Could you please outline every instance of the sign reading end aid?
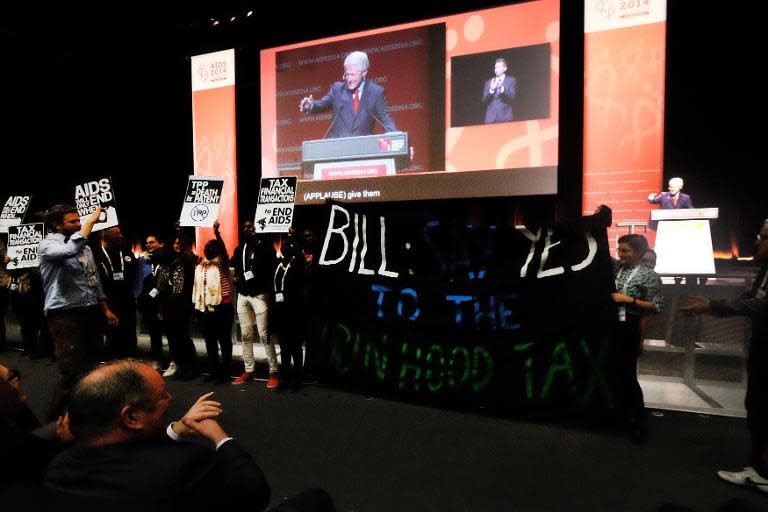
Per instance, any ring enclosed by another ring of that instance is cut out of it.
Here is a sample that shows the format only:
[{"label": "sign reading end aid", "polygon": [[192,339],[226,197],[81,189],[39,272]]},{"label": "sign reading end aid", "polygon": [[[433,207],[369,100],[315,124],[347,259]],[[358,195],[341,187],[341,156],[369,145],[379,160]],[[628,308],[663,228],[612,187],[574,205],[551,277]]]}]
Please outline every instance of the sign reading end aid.
[{"label": "sign reading end aid", "polygon": [[257,233],[287,233],[292,224],[295,206],[297,177],[281,177],[279,178],[261,178],[258,202],[254,222]]}]

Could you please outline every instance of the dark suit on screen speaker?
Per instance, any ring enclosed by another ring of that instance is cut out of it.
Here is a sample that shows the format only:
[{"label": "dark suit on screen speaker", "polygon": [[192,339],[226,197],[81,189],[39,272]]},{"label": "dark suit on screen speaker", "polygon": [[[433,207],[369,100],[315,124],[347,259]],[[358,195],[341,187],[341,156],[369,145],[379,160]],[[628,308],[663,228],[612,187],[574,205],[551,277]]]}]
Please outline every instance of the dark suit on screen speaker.
[{"label": "dark suit on screen speaker", "polygon": [[331,109],[333,110],[332,124],[327,137],[333,138],[368,135],[372,134],[379,123],[386,132],[397,131],[396,125],[389,115],[387,108],[387,102],[383,87],[365,79],[362,86],[362,93],[360,97],[357,112],[354,109],[354,91],[350,90],[344,82],[335,82],[324,97],[313,101],[309,111],[313,113],[321,112]]},{"label": "dark suit on screen speaker", "polygon": [[485,120],[485,124],[499,123],[512,121],[514,117],[512,105],[516,95],[516,78],[508,75],[503,78],[501,85],[494,87],[495,77],[485,82],[482,104],[486,107]]}]

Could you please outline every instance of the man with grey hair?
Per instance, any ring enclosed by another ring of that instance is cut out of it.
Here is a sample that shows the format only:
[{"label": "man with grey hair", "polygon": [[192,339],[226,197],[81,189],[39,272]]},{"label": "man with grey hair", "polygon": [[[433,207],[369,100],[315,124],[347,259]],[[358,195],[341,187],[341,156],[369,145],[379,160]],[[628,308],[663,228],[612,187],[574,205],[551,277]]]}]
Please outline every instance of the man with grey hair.
[{"label": "man with grey hair", "polygon": [[653,204],[660,204],[662,209],[689,209],[694,208],[690,196],[681,192],[684,184],[682,178],[674,177],[668,181],[668,192],[663,192],[659,194],[651,193],[648,197],[648,201]]},{"label": "man with grey hair", "polygon": [[[217,419],[222,413],[221,403],[212,399],[213,393],[202,394],[180,421],[167,424],[166,417],[172,398],[162,377],[148,365],[136,360],[126,359],[112,362],[94,369],[79,381],[72,390],[62,429],[73,437],[75,445],[61,453],[50,463],[44,485],[53,492],[57,504],[67,500],[104,505],[103,510],[125,509],[138,505],[155,505],[151,510],[199,510],[212,506],[219,508],[247,505],[249,510],[261,511],[270,503],[270,488],[261,469],[241,445],[224,431]],[[334,511],[332,499],[322,490],[311,488],[271,510],[289,512]]]},{"label": "man with grey hair", "polygon": [[328,92],[322,99],[315,100],[312,95],[302,98],[299,107],[301,113],[316,113],[333,109],[333,119],[326,136],[332,138],[369,135],[373,133],[376,125],[380,125],[385,132],[397,131],[396,125],[389,115],[384,89],[366,78],[369,67],[368,57],[363,51],[353,51],[345,57],[343,80],[332,84]]},{"label": "man with grey hair", "polygon": [[[109,501],[126,500],[143,503],[166,503],[177,506],[183,501],[190,504],[214,498],[220,503],[228,503],[229,499],[249,501],[255,510],[261,510],[269,503],[270,489],[260,468],[238,443],[224,432],[216,419],[222,412],[220,403],[211,399],[212,392],[202,395],[180,421],[168,424],[165,418],[173,397],[166,391],[164,379],[151,366],[129,359],[116,361],[92,370],[72,388],[64,423],[74,439],[76,445],[63,452],[51,462],[45,480],[45,486],[66,496]],[[207,442],[209,447],[185,441],[195,437]]]}]

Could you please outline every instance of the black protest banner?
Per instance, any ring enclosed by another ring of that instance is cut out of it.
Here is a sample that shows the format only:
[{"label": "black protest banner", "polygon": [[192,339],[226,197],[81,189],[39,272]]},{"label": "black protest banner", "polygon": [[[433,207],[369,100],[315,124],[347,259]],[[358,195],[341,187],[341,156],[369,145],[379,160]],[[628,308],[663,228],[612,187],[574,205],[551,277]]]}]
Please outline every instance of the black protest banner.
[{"label": "black protest banner", "polygon": [[612,381],[606,365],[611,352],[611,331],[616,313],[609,296],[613,286],[604,219],[589,216],[570,223],[537,227],[481,227],[435,221],[415,225],[412,219],[379,216],[374,208],[334,204],[327,207],[327,222],[320,253],[315,258],[312,286],[315,354],[325,378],[349,387],[433,403],[503,411],[609,409],[616,407]]}]

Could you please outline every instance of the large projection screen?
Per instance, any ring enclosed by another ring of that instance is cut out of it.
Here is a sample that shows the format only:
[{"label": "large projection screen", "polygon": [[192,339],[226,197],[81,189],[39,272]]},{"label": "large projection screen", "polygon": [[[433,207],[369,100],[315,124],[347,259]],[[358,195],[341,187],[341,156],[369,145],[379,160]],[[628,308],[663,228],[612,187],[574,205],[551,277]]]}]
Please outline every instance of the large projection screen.
[{"label": "large projection screen", "polygon": [[[560,7],[558,0],[538,0],[306,42],[261,51],[262,177],[298,176],[297,204],[310,204],[332,199],[346,201],[378,201],[557,194]],[[353,83],[345,82],[344,60],[353,51],[365,51],[370,63],[359,105],[353,110]],[[301,99],[311,96],[318,110],[300,112]],[[385,100],[385,110],[376,109]]]}]

